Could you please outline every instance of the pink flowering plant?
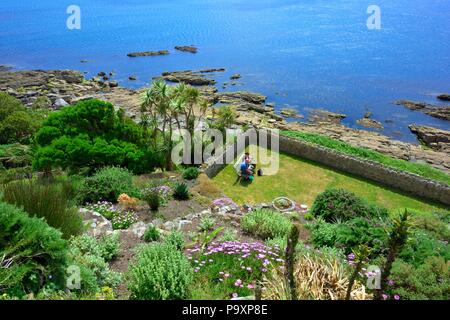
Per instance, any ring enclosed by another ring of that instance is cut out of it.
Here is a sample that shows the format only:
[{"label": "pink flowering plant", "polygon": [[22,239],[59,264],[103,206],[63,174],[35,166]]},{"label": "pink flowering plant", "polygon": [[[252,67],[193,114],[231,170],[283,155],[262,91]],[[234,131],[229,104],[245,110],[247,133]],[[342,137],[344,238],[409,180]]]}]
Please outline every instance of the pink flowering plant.
[{"label": "pink flowering plant", "polygon": [[159,196],[161,205],[165,205],[168,202],[172,193],[172,189],[170,186],[166,185],[160,185],[158,186],[142,189],[141,192],[144,197],[148,194],[156,194]]},{"label": "pink flowering plant", "polygon": [[89,204],[85,207],[88,209],[99,213],[107,219],[111,221],[112,226],[114,230],[127,229],[134,223],[138,221],[137,217],[135,212],[131,210],[125,210],[122,208],[111,203],[112,202],[103,201],[93,204]]},{"label": "pink flowering plant", "polygon": [[284,261],[282,258],[282,252],[279,247],[270,247],[258,242],[253,243],[239,242],[227,242],[219,243],[213,242],[203,251],[198,246],[188,250],[188,258],[191,262],[196,276],[200,280],[197,282],[209,285],[210,291],[216,293],[215,298],[222,299],[253,295],[255,286],[262,278],[264,274],[268,272],[273,268],[283,268]]}]

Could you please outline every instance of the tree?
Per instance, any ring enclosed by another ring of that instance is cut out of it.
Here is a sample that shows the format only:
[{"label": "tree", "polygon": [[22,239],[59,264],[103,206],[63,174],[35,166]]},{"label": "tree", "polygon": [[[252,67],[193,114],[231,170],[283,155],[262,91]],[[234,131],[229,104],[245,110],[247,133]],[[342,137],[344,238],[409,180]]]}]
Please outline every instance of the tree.
[{"label": "tree", "polygon": [[391,272],[392,266],[398,254],[407,242],[408,236],[408,230],[409,226],[408,217],[408,212],[406,209],[400,216],[393,219],[392,227],[389,234],[388,247],[388,252],[387,256],[386,261],[382,269],[380,281],[380,289],[376,291],[375,298],[381,301],[383,292],[386,290],[387,281]]},{"label": "tree", "polygon": [[52,168],[57,167],[77,172],[82,168],[87,168],[91,171],[106,166],[116,166],[125,167],[137,174],[152,171],[160,162],[158,153],[146,143],[142,127],[125,117],[121,111],[116,112],[110,103],[97,100],[89,100],[80,102],[74,106],[66,107],[57,112],[52,113],[36,135],[38,146],[33,164],[36,169],[50,172]]}]

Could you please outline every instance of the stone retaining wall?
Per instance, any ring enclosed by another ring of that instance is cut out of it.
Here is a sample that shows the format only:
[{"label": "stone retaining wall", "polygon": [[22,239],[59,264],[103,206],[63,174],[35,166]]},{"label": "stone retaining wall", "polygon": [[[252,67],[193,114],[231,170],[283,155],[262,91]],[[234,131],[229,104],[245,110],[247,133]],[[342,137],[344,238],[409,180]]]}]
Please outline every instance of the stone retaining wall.
[{"label": "stone retaining wall", "polygon": [[[394,169],[373,161],[363,159],[338,152],[334,150],[310,143],[281,135],[279,137],[279,151],[283,152],[316,162],[344,172],[352,174],[377,182],[381,184],[416,196],[445,204],[450,206],[450,186],[407,172]],[[226,164],[214,164],[214,159],[209,160],[205,172],[210,178],[215,176]],[[228,150],[217,156],[224,158],[226,152],[231,153],[237,145],[231,145],[226,149]],[[234,153],[239,155],[239,152]]]}]

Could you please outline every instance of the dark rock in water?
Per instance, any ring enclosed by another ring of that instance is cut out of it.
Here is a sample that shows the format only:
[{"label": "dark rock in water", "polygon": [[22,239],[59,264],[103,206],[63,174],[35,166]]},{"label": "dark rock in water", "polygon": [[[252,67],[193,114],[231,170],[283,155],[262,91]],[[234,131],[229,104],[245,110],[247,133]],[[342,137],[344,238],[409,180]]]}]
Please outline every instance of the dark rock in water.
[{"label": "dark rock in water", "polygon": [[402,105],[411,110],[418,110],[430,116],[444,120],[450,121],[450,107],[448,106],[442,107],[429,104],[422,102],[416,102],[408,100],[399,100],[395,102],[395,104],[400,105]]},{"label": "dark rock in water", "polygon": [[450,131],[445,130],[427,126],[415,125],[414,124],[409,126],[411,132],[417,135],[418,139],[426,145],[436,150],[443,151],[447,152],[450,151]]},{"label": "dark rock in water", "polygon": [[97,74],[99,77],[103,77],[106,76],[106,73],[102,71]]},{"label": "dark rock in water", "polygon": [[309,121],[315,123],[329,123],[340,124],[341,120],[347,117],[345,116],[347,115],[331,112],[326,110],[320,109],[312,109],[309,114]]},{"label": "dark rock in water", "polygon": [[239,74],[234,74],[229,78],[232,80],[236,80],[241,78],[241,75]]},{"label": "dark rock in water", "polygon": [[117,81],[111,81],[108,83],[109,87],[114,88],[114,87],[118,87],[118,85],[119,85]]},{"label": "dark rock in water", "polygon": [[80,60],[81,63],[88,63],[88,60]]},{"label": "dark rock in water", "polygon": [[372,114],[372,112],[371,111],[367,111],[366,113],[365,111],[364,118],[371,118]]},{"label": "dark rock in water", "polygon": [[106,75],[105,75],[101,78],[105,81],[106,81],[110,79],[110,77]]},{"label": "dark rock in water", "polygon": [[137,77],[135,76],[129,76],[129,78],[128,79],[132,81],[138,80],[137,79]]},{"label": "dark rock in water", "polygon": [[220,72],[224,72],[227,70],[224,68],[212,68],[210,69],[204,69],[197,72],[202,73],[207,73]]},{"label": "dark rock in water", "polygon": [[128,53],[127,56],[130,57],[138,57],[155,56],[168,55],[170,51],[166,50],[161,50],[159,51],[154,51],[136,52]]},{"label": "dark rock in water", "polygon": [[446,101],[450,101],[450,94],[442,94],[436,97],[440,100]]},{"label": "dark rock in water", "polygon": [[60,79],[68,83],[73,84],[80,84],[84,81],[84,76],[81,72],[72,70],[51,70],[47,71],[39,70],[35,70],[31,71],[2,72],[0,72],[0,87],[8,87],[14,89],[30,87],[48,86],[48,83],[54,79]]},{"label": "dark rock in water", "polygon": [[212,79],[206,78],[204,74],[199,71],[194,71],[189,70],[185,71],[163,72],[161,77],[157,77],[153,79],[160,79],[171,82],[180,83],[184,83],[196,86],[208,86],[213,85],[217,82]]},{"label": "dark rock in water", "polygon": [[197,48],[193,46],[176,46],[175,49],[179,51],[185,52],[196,53],[198,52],[198,48]]}]

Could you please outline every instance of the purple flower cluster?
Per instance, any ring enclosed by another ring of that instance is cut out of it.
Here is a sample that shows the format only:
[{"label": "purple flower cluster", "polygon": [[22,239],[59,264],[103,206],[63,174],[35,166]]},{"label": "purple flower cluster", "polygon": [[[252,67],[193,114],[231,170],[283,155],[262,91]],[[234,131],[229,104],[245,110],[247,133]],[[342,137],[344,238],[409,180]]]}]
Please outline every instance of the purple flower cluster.
[{"label": "purple flower cluster", "polygon": [[161,197],[166,198],[170,193],[172,189],[168,186],[164,185],[159,186],[150,188],[147,188],[143,190],[142,189],[142,193],[156,193]]},{"label": "purple flower cluster", "polygon": [[234,201],[227,197],[222,197],[224,198],[220,198],[213,200],[212,205],[215,207],[219,207],[230,206],[237,207],[236,203]]}]

